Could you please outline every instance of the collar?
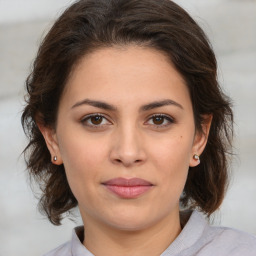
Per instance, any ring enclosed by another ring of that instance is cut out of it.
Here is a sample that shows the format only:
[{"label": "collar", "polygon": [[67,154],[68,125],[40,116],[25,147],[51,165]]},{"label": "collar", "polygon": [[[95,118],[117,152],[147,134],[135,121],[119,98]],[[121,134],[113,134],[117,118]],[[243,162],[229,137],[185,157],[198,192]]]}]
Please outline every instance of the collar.
[{"label": "collar", "polygon": [[84,239],[84,228],[83,226],[79,226],[75,228],[74,228],[72,232],[71,249],[71,255],[74,256],[94,256],[82,243],[82,242]]},{"label": "collar", "polygon": [[181,232],[178,236],[169,246],[160,256],[170,256],[177,255],[184,250],[191,247],[199,240],[202,235],[204,231],[208,226],[208,224],[202,214],[195,210],[194,210],[191,215]]},{"label": "collar", "polygon": [[[168,256],[175,255],[186,249],[190,247],[197,242],[202,235],[204,230],[208,225],[202,214],[196,211],[193,211],[189,219],[179,235],[170,245],[160,256]],[[71,246],[71,252],[72,256],[95,256],[81,243],[84,239],[84,226],[80,226],[73,229],[72,235]]]}]

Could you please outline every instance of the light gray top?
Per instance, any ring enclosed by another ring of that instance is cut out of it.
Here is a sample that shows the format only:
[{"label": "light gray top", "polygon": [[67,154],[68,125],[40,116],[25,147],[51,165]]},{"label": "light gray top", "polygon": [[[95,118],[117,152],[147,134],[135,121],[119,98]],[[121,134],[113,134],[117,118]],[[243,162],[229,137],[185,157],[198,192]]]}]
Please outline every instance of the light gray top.
[{"label": "light gray top", "polygon": [[[194,210],[191,216],[179,235],[160,256],[256,256],[256,236],[251,235],[231,228],[210,226],[201,214]],[[80,239],[83,239],[83,226],[74,228],[71,241],[64,244],[44,255],[45,256],[95,256],[81,243]]]}]

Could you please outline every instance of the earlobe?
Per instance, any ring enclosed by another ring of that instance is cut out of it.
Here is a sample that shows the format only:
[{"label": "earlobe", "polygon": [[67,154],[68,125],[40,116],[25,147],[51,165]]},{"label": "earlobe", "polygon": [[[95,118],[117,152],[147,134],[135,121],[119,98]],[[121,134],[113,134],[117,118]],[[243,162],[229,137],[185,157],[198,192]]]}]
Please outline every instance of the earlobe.
[{"label": "earlobe", "polygon": [[60,153],[59,147],[57,139],[56,132],[54,129],[43,125],[39,123],[37,123],[37,125],[44,138],[48,149],[51,155],[51,160],[53,164],[60,165],[63,163],[62,160]]},{"label": "earlobe", "polygon": [[203,118],[204,120],[202,124],[201,125],[202,128],[201,131],[196,131],[196,132],[191,153],[190,162],[190,167],[194,167],[200,164],[200,156],[204,150],[208,140],[208,137],[210,130],[212,119],[212,115],[204,115]]}]

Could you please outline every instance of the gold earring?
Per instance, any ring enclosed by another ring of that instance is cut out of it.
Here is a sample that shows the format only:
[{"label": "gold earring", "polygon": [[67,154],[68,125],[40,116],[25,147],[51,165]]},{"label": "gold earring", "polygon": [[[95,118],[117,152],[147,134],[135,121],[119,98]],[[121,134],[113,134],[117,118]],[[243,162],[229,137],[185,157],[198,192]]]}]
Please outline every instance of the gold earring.
[{"label": "gold earring", "polygon": [[200,163],[200,159],[199,155],[195,154],[194,153],[193,158],[195,160],[199,162],[197,163]]},{"label": "gold earring", "polygon": [[54,156],[53,159],[55,161],[57,161],[57,156]]}]

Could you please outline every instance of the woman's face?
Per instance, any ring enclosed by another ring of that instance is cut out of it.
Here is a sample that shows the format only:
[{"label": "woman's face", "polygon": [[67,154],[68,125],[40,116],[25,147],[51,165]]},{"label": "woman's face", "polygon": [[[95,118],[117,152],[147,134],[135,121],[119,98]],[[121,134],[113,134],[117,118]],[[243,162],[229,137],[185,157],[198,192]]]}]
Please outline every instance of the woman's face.
[{"label": "woman's face", "polygon": [[79,208],[84,222],[99,223],[115,228],[125,230],[138,230],[146,228],[165,220],[177,221],[179,213],[179,199],[185,184],[189,167],[197,165],[197,161],[193,159],[193,155],[201,153],[206,142],[205,136],[201,136],[196,133],[191,102],[188,90],[183,79],[174,67],[162,53],[152,49],[133,46],[126,46],[100,49],[86,56],[81,60],[72,73],[60,101],[56,131],[43,130],[51,155],[59,157],[55,164],[64,164],[65,170],[70,187],[79,204]]}]

